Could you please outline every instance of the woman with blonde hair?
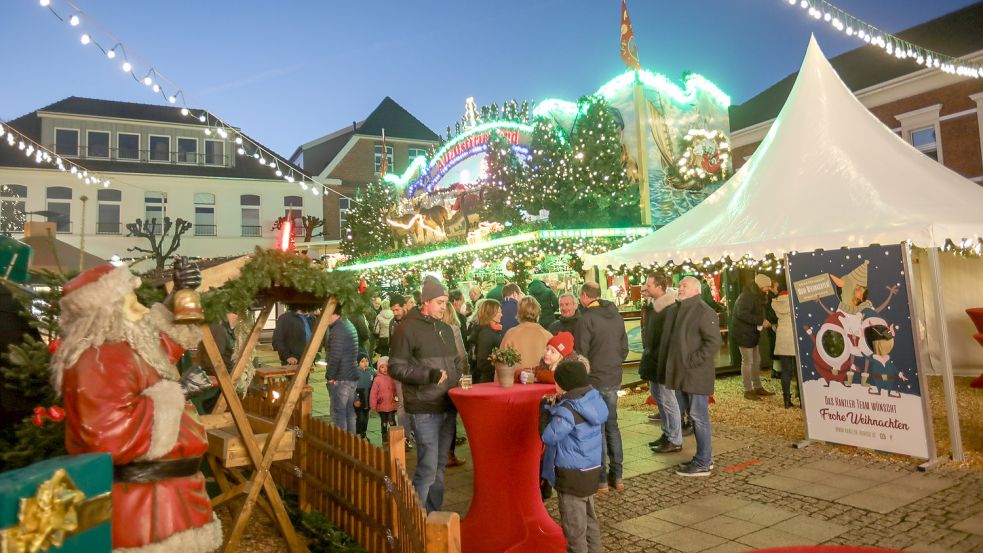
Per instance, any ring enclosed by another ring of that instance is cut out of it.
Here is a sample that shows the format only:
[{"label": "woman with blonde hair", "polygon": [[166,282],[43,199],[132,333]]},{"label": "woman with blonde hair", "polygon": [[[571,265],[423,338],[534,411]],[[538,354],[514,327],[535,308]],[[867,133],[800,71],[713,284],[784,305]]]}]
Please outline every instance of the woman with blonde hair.
[{"label": "woman with blonde hair", "polygon": [[533,370],[537,369],[545,348],[552,335],[539,324],[541,309],[538,301],[533,296],[525,296],[519,301],[518,310],[518,316],[519,324],[506,332],[500,347],[504,349],[508,347],[514,348],[519,354],[520,360],[517,366],[517,378],[522,370]]},{"label": "woman with blonde hair", "polygon": [[502,338],[502,328],[501,324],[502,312],[500,303],[496,300],[486,299],[480,302],[476,312],[476,319],[469,336],[469,342],[471,346],[471,360],[474,365],[474,383],[492,382],[494,378],[494,366],[488,358],[492,350],[500,345]]}]

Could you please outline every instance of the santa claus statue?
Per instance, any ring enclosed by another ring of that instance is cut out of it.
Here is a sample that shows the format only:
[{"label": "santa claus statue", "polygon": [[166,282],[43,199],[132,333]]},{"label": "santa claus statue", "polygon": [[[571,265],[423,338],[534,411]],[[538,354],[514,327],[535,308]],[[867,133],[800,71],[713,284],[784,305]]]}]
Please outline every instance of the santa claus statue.
[{"label": "santa claus statue", "polygon": [[[63,341],[52,359],[53,385],[63,395],[66,414],[66,448],[72,454],[107,452],[112,454],[114,465],[112,540],[115,552],[165,553],[202,553],[216,550],[222,543],[221,524],[213,514],[199,465],[207,449],[206,433],[192,405],[186,399],[175,364],[185,349],[195,346],[201,338],[197,325],[174,325],[172,312],[161,303],[148,309],[139,303],[134,292],[141,282],[126,267],[104,266],[90,269],[65,284],[60,304]],[[176,270],[176,288],[193,288],[201,281],[197,268]]]}]

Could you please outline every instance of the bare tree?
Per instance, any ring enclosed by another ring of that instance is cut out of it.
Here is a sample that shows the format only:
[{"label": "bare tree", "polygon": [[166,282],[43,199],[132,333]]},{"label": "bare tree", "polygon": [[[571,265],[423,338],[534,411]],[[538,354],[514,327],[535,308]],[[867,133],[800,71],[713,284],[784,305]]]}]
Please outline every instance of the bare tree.
[{"label": "bare tree", "polygon": [[[157,221],[155,217],[145,221],[137,218],[135,222],[126,224],[128,232],[127,236],[133,236],[147,239],[151,245],[149,249],[136,246],[128,248],[128,251],[135,251],[148,254],[155,260],[157,270],[163,270],[166,261],[180,246],[182,235],[192,228],[193,224],[179,217],[173,224],[169,217],[164,217],[161,232],[157,232]],[[169,243],[165,250],[165,241],[173,227],[174,232]]]}]

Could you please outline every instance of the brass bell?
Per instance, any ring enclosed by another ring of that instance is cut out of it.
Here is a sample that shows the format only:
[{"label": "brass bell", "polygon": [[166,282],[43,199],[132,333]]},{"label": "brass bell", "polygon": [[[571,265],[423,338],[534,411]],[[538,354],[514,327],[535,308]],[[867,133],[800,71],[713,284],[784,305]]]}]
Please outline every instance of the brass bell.
[{"label": "brass bell", "polygon": [[180,289],[174,292],[173,301],[173,322],[180,324],[198,324],[204,322],[204,313],[199,294],[193,289]]}]

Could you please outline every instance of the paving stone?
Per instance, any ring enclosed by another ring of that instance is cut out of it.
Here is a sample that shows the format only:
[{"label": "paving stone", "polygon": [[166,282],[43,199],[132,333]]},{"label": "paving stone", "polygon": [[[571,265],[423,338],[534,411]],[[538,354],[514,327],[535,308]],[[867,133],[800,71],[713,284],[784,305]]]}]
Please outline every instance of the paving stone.
[{"label": "paving stone", "polygon": [[952,526],[952,529],[980,536],[983,536],[983,513],[979,513],[968,518],[964,519]]},{"label": "paving stone", "polygon": [[729,517],[736,518],[758,524],[764,526],[769,526],[790,518],[796,516],[795,512],[790,511],[769,505],[758,503],[753,503],[725,513]]},{"label": "paving stone", "polygon": [[801,537],[815,543],[820,543],[834,538],[844,533],[847,529],[842,525],[819,520],[813,517],[802,515],[797,516],[786,520],[771,526],[772,529],[787,532]]},{"label": "paving stone", "polygon": [[896,486],[929,492],[929,494],[950,488],[956,483],[947,479],[919,474],[909,474],[890,482],[891,486]]},{"label": "paving stone", "polygon": [[662,520],[650,514],[621,522],[614,525],[614,527],[641,538],[651,539],[682,528],[681,526],[673,523]]},{"label": "paving stone", "polygon": [[682,525],[691,525],[716,516],[718,512],[709,511],[701,506],[695,506],[686,504],[676,506],[656,511],[652,515],[660,519]]},{"label": "paving stone", "polygon": [[748,551],[748,546],[734,541],[727,541],[722,544],[704,551],[703,553],[743,553]]},{"label": "paving stone", "polygon": [[803,484],[799,488],[793,491],[793,493],[824,500],[834,500],[852,493],[851,491],[833,487],[828,485],[815,483]]},{"label": "paving stone", "polygon": [[831,475],[828,479],[821,482],[829,486],[851,491],[862,491],[876,486],[878,482],[867,479],[854,477],[845,475]]},{"label": "paving stone", "polygon": [[758,531],[739,538],[736,541],[758,549],[799,545],[815,545],[816,542],[809,541],[802,537],[796,535],[771,528],[765,528]]},{"label": "paving stone", "polygon": [[903,477],[904,473],[891,469],[885,468],[861,467],[847,472],[846,475],[861,478],[867,479],[879,482],[888,482]]},{"label": "paving stone", "polygon": [[916,499],[902,499],[886,495],[882,493],[875,493],[869,490],[840,497],[836,501],[843,504],[884,514],[891,512],[899,508],[912,503]]},{"label": "paving stone", "polygon": [[775,475],[769,475],[749,480],[750,484],[787,492],[794,492],[803,485],[802,481]]},{"label": "paving stone", "polygon": [[792,469],[787,470],[776,473],[777,477],[778,476],[811,482],[823,482],[830,479],[830,475],[828,472],[802,467],[797,467]]},{"label": "paving stone", "polygon": [[724,544],[727,540],[713,535],[690,528],[684,528],[653,538],[653,541],[670,547],[686,553],[692,553],[701,552],[707,549]]},{"label": "paving stone", "polygon": [[836,475],[841,475],[857,469],[857,466],[847,462],[839,460],[824,459],[822,460],[816,461],[803,465],[803,468],[822,471]]},{"label": "paving stone", "polygon": [[728,539],[734,539],[762,529],[764,526],[751,522],[735,518],[729,517],[725,515],[720,515],[690,526],[695,529]]}]

